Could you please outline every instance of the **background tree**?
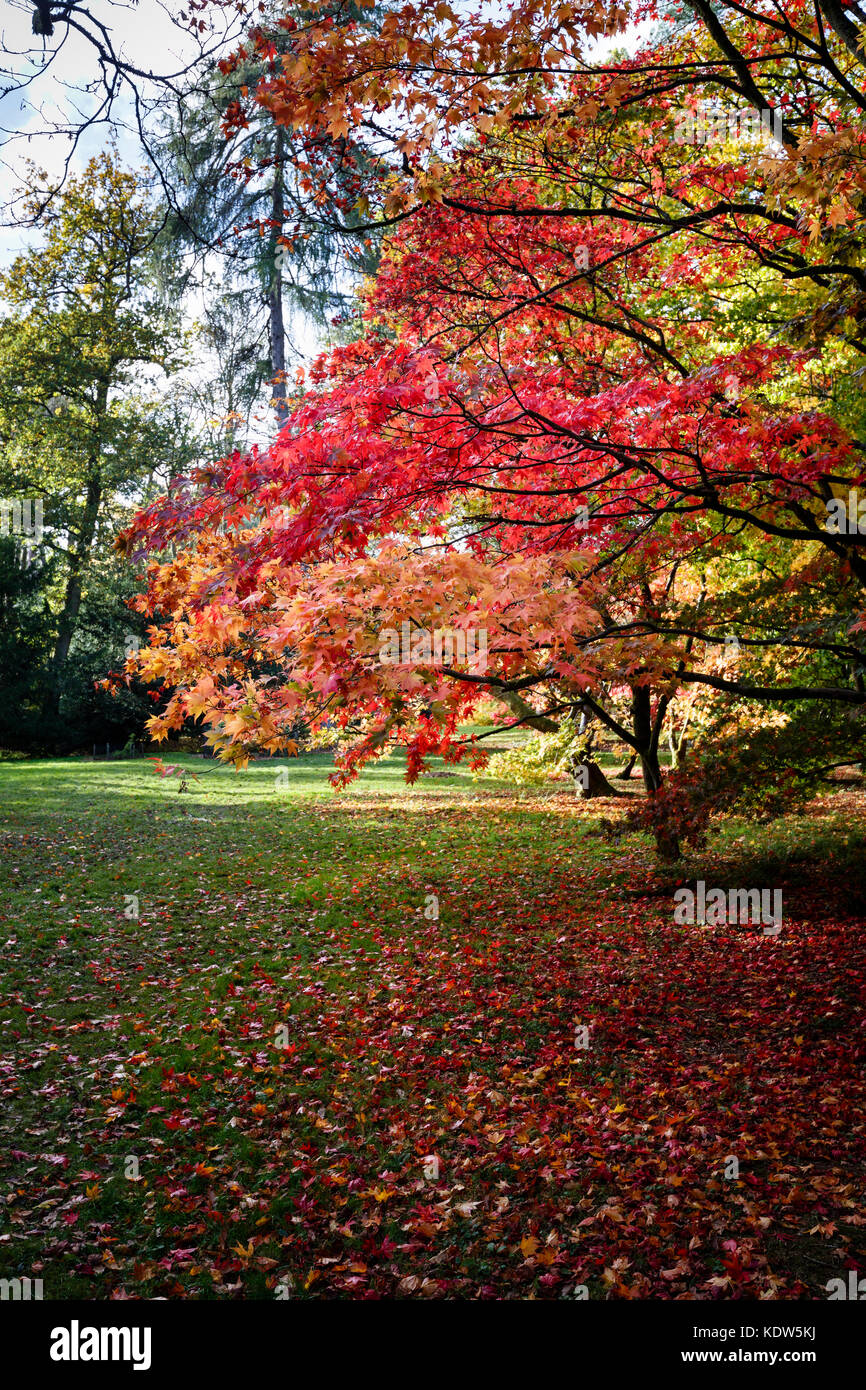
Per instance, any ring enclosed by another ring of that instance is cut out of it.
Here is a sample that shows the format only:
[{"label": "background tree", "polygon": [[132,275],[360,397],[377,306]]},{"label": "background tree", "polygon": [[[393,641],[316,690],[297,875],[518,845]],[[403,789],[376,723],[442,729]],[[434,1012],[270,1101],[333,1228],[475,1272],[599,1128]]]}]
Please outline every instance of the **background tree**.
[{"label": "background tree", "polygon": [[[271,5],[254,28],[255,41],[229,61],[213,62],[198,72],[164,118],[159,160],[174,197],[163,236],[163,274],[186,288],[218,257],[226,272],[226,291],[241,296],[247,308],[249,342],[268,342],[268,351],[258,353],[261,382],[272,381],[272,401],[280,425],[288,415],[286,381],[289,359],[301,353],[288,328],[329,333],[334,319],[350,311],[358,278],[376,270],[378,237],[357,238],[351,234],[360,221],[355,205],[363,182],[375,174],[363,151],[344,135],[335,139],[326,131],[304,136],[276,123],[262,107],[250,107],[242,120],[234,119],[249,91],[274,80],[281,70],[281,59],[291,48],[293,31],[304,25],[304,6],[282,12]],[[352,7],[334,7],[342,22],[351,22],[361,11]]]},{"label": "background tree", "polygon": [[[154,393],[156,380],[180,366],[183,342],[177,315],[159,304],[149,280],[149,260],[159,218],[142,183],[109,152],[92,160],[82,175],[70,181],[61,197],[40,213],[44,241],[18,256],[0,281],[0,291],[10,310],[0,326],[0,492],[6,499],[29,499],[43,508],[44,533],[37,548],[43,657],[31,678],[29,700],[37,702],[46,740],[62,736],[64,696],[75,646],[83,658],[86,633],[93,657],[117,631],[122,591],[110,549],[114,533],[151,488],[158,489],[178,462],[194,457]],[[35,212],[45,190],[35,173],[30,205]],[[26,606],[20,621],[32,621],[32,610]],[[98,663],[88,680],[102,674]]]},{"label": "background tree", "polygon": [[193,364],[175,382],[173,393],[181,419],[194,420],[202,460],[211,460],[248,447],[251,438],[270,436],[273,420],[263,388],[269,377],[269,366],[262,356],[262,341],[255,331],[255,316],[251,311],[249,290],[224,282],[218,285],[211,283],[199,306],[192,328]]}]

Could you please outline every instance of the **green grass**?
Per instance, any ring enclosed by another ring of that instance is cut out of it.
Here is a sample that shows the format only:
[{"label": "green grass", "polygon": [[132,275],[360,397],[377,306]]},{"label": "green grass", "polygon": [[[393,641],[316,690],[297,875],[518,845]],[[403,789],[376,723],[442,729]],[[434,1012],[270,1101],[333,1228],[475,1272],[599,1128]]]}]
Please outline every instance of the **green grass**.
[{"label": "green grass", "polygon": [[[660,873],[645,840],[632,837],[614,850],[593,834],[595,808],[577,803],[566,785],[524,794],[459,769],[408,788],[396,754],[337,797],[328,786],[329,754],[255,763],[240,773],[193,757],[165,757],[200,776],[184,793],[145,762],[33,761],[0,765],[0,819],[5,891],[0,921],[3,1144],[0,1276],[42,1275],[47,1296],[273,1297],[282,1280],[295,1296],[371,1296],[436,1291],[454,1296],[523,1296],[550,1293],[546,1248],[558,1272],[583,1202],[615,1184],[599,1158],[594,1190],[586,1177],[569,1179],[554,1217],[541,1173],[561,1160],[547,1157],[549,1114],[569,1136],[574,1123],[553,1080],[576,1015],[588,1011],[600,978],[589,958],[611,962],[624,998],[651,955],[672,939],[667,891],[685,876],[735,875],[767,866],[793,874],[814,862],[814,843],[846,865],[863,852],[851,805],[839,792],[818,824],[807,816],[767,830],[728,825],[710,854]],[[639,1065],[614,1045],[580,1061],[592,1106],[634,1083]],[[444,1156],[450,1196],[429,1194],[419,1166],[427,1151]],[[594,1297],[606,1291],[597,1258],[582,1273]],[[564,1297],[582,1272],[577,1253],[555,1288]],[[521,1239],[556,1229],[555,1244],[525,1253]],[[540,1068],[551,1088],[542,1108],[530,1077]],[[520,1187],[498,1211],[495,1192],[507,1192],[519,1169]],[[424,917],[430,893],[439,896],[439,921]],[[274,1047],[282,1025],[290,1047]]]}]

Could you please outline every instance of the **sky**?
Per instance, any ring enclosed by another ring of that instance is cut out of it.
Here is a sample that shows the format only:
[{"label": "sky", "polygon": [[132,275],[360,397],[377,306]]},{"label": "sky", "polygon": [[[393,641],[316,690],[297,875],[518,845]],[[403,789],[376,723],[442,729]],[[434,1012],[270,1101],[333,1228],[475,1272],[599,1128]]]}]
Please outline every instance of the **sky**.
[{"label": "sky", "polygon": [[[29,79],[25,88],[0,95],[0,127],[3,133],[0,154],[0,206],[7,207],[20,185],[26,159],[32,160],[54,180],[60,177],[71,151],[71,172],[81,170],[91,156],[105,148],[114,132],[121,159],[130,168],[148,167],[133,121],[132,89],[126,88],[112,105],[111,120],[92,125],[76,145],[53,128],[93,114],[99,106],[99,91],[86,91],[99,77],[98,54],[84,36],[59,26],[42,51],[42,40],[31,35],[32,7],[23,0],[0,0],[0,33],[4,69]],[[162,75],[178,72],[201,52],[199,44],[186,28],[172,21],[183,9],[181,1],[142,0],[138,3],[118,3],[114,0],[85,0],[90,13],[110,31],[116,51],[139,70]],[[8,265],[17,253],[33,241],[34,231],[15,226],[8,213],[0,223],[0,265]],[[307,361],[320,349],[313,330],[304,321],[288,324],[290,336]],[[231,51],[239,38],[240,26],[235,16],[229,31],[221,36],[219,51]],[[193,291],[184,306],[188,324],[202,313],[202,297]],[[137,79],[138,90],[153,101],[161,97],[159,84]],[[205,275],[219,279],[221,268],[217,256],[205,262]]]},{"label": "sky", "polygon": [[[0,98],[0,128],[3,132],[0,159],[0,202],[6,204],[19,184],[24,161],[30,158],[52,177],[61,173],[72,143],[52,127],[97,112],[98,95],[85,89],[99,79],[99,61],[95,48],[83,36],[58,24],[54,36],[44,41],[31,33],[32,7],[23,0],[0,0],[0,41],[3,51],[3,69],[26,79],[24,89],[8,90],[11,84],[7,75]],[[86,0],[90,14],[110,31],[116,49],[140,70],[162,74],[177,72],[199,52],[199,45],[187,29],[171,21],[183,9],[179,0],[166,5],[159,0],[144,0],[140,3],[118,3],[114,0]],[[132,126],[133,107],[128,87],[112,109],[121,155],[130,166],[141,166],[145,162]],[[104,121],[89,128],[73,154],[73,169],[81,168],[88,158],[106,146],[110,130]],[[23,232],[7,225],[0,228],[0,258],[7,261],[11,253],[23,244]],[[160,88],[144,80],[138,84],[144,95],[157,98]]]}]

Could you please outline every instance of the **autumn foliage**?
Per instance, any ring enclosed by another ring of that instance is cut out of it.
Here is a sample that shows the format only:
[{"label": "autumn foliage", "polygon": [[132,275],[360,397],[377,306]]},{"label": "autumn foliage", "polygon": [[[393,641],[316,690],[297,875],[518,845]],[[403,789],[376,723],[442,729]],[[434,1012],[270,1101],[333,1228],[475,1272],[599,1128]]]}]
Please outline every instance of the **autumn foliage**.
[{"label": "autumn foliage", "polygon": [[[247,99],[312,142],[306,183],[313,202],[333,189],[335,161],[366,159],[353,210],[386,235],[380,271],[363,296],[363,332],[299,374],[289,419],[270,449],[232,456],[175,482],[168,496],[137,519],[124,544],[150,561],[143,607],[156,621],[137,668],[168,696],[151,727],[161,737],[200,716],[221,755],[241,762],[252,749],[284,749],[300,716],[316,736],[340,735],[339,782],[395,741],[407,745],[410,779],[432,752],[457,761],[468,751],[460,730],[480,698],[497,697],[507,719],[543,728],[580,713],[638,754],[651,804],[663,784],[659,742],[673,706],[690,695],[771,710],[777,725],[823,708],[863,710],[863,533],[828,528],[828,501],[864,486],[856,394],[834,383],[856,380],[866,288],[862,241],[864,65],[843,12],[786,1],[718,13],[702,0],[668,14],[651,5],[514,4],[497,19],[459,12],[444,2],[357,17],[332,4],[310,6],[309,23],[286,19],[291,52],[279,60],[260,31],[249,38],[271,69]],[[408,623],[412,631],[486,631],[487,669],[382,659],[382,633]],[[647,810],[661,850],[674,854],[686,811],[673,786]],[[780,141],[730,138],[729,111],[773,111]],[[679,137],[709,115],[721,135],[697,146]],[[740,644],[736,668],[728,660],[731,630]]]}]

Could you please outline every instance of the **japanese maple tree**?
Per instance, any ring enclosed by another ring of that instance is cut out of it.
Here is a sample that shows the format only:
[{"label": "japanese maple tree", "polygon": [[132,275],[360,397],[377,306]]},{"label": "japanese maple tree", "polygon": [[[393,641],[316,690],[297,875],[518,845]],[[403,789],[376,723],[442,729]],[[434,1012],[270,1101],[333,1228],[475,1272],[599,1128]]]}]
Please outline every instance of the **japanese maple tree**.
[{"label": "japanese maple tree", "polygon": [[[654,6],[516,4],[499,17],[459,13],[444,3],[406,6],[372,23],[314,5],[305,28],[290,18],[292,41],[281,65],[247,98],[294,130],[364,139],[372,177],[351,211],[390,231],[380,272],[366,294],[363,337],[322,357],[298,384],[289,420],[272,447],[177,480],[166,499],[140,516],[124,544],[152,556],[143,607],[160,619],[140,670],[171,693],[157,735],[201,715],[223,756],[242,760],[251,747],[284,748],[300,711],[316,731],[342,728],[341,780],[395,740],[408,744],[410,778],[431,751],[459,759],[467,747],[458,730],[479,698],[495,693],[514,718],[541,730],[578,711],[606,726],[638,754],[651,799],[662,793],[659,740],[672,697],[695,686],[769,708],[865,705],[862,644],[863,527],[827,523],[834,497],[846,507],[864,480],[857,405],[845,383],[857,372],[864,287],[861,240],[863,64],[848,15],[836,6],[691,6],[661,19]],[[382,640],[405,623],[417,634],[443,628],[486,633],[487,665],[432,661],[422,643],[395,661]],[[732,627],[745,656],[736,672],[721,660]],[[330,170],[309,168],[309,196],[323,198]],[[638,24],[621,50],[591,41]],[[767,111],[776,143],[741,114]],[[658,848],[676,854],[676,834],[656,824]],[[711,129],[708,144],[684,144],[681,132]]]}]

